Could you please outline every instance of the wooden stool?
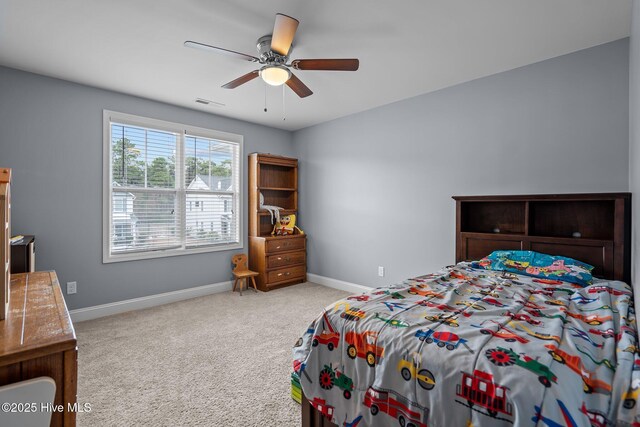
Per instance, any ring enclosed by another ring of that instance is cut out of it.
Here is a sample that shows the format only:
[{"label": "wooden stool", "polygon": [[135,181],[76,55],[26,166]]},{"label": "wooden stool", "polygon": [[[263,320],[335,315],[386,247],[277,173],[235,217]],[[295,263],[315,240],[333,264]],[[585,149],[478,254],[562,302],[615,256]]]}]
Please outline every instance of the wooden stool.
[{"label": "wooden stool", "polygon": [[235,266],[232,272],[235,278],[233,286],[233,290],[234,292],[239,281],[240,281],[239,292],[242,297],[242,287],[243,281],[246,288],[249,289],[247,278],[251,278],[253,285],[253,290],[257,293],[257,289],[254,277],[258,275],[259,273],[249,270],[247,266],[247,256],[244,254],[237,254],[232,257],[232,262]]}]

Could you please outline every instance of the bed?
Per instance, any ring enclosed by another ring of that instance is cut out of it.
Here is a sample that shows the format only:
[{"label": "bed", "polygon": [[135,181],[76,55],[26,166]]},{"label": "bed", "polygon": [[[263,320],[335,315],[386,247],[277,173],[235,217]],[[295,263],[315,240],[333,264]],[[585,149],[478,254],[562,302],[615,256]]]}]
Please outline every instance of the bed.
[{"label": "bed", "polygon": [[[414,427],[460,425],[529,425],[570,426],[640,425],[638,397],[640,390],[640,367],[632,292],[628,282],[630,194],[473,197],[457,198],[457,264],[386,288],[378,288],[361,295],[352,295],[328,307],[307,329],[294,348],[294,369],[299,373],[304,395],[302,406],[302,427],[340,425],[344,427],[389,426]],[[532,243],[556,255],[573,256],[593,252],[590,262],[595,267],[593,284],[583,286],[562,280],[510,271],[485,270],[481,264],[467,260],[470,237],[485,254],[498,249],[532,250]],[[518,242],[515,247],[503,248],[504,242]],[[579,230],[581,237],[572,237]]]}]

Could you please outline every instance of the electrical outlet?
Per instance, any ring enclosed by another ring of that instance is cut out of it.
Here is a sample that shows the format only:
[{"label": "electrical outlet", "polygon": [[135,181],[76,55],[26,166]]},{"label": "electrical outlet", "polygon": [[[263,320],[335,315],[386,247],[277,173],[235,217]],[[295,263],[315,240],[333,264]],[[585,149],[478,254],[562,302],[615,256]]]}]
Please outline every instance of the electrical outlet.
[{"label": "electrical outlet", "polygon": [[77,282],[73,281],[75,282],[67,282],[67,294],[76,294],[77,292]]},{"label": "electrical outlet", "polygon": [[378,276],[380,277],[384,277],[384,268],[383,266],[379,266],[378,269]]}]

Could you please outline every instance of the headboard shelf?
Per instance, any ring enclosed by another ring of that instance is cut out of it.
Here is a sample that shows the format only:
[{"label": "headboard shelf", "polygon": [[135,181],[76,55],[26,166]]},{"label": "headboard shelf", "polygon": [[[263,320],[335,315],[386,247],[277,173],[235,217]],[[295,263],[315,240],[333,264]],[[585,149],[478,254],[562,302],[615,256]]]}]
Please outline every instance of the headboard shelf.
[{"label": "headboard shelf", "polygon": [[494,233],[498,232],[508,234],[525,234],[526,228],[526,202],[516,201],[495,201],[491,202],[481,201],[462,202],[469,206],[462,211],[461,224],[462,230],[468,232]]},{"label": "headboard shelf", "polygon": [[615,212],[615,200],[588,200],[580,201],[530,201],[530,234],[539,236],[572,237],[574,232],[579,232],[581,237],[606,240],[614,240]]},{"label": "headboard shelf", "polygon": [[631,193],[586,193],[582,194],[521,195],[507,196],[454,196],[456,203],[456,261],[480,259],[495,250],[530,250],[569,257],[586,262],[594,266],[594,276],[609,279],[622,280],[630,284],[630,227]]}]

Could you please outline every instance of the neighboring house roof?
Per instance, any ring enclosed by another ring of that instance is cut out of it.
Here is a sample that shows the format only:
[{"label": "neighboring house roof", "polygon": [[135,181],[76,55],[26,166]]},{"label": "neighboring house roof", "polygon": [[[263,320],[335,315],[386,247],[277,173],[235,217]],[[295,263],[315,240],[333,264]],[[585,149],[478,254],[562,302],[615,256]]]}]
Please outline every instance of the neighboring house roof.
[{"label": "neighboring house roof", "polygon": [[204,190],[215,190],[232,191],[232,178],[229,176],[212,176],[202,175],[198,174],[192,181],[189,185],[187,189]]},{"label": "neighboring house roof", "polygon": [[[127,198],[131,198],[129,199],[134,200],[136,199],[136,196],[132,193],[127,191],[126,194],[127,194]],[[119,191],[114,189],[113,193],[116,194],[123,194],[126,192],[124,191]],[[113,184],[114,187],[120,187],[122,186],[118,183],[114,181]]]}]

